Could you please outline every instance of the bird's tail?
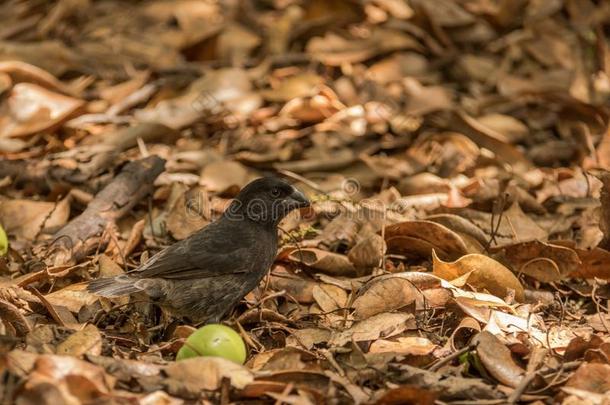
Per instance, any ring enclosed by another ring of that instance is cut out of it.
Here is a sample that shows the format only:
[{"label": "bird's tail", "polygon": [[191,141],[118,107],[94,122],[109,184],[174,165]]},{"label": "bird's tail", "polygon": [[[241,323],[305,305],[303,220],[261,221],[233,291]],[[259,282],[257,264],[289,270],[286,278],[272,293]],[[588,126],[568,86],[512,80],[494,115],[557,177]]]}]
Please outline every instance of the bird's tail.
[{"label": "bird's tail", "polygon": [[91,281],[87,286],[87,290],[92,293],[109,298],[122,296],[134,293],[141,290],[134,284],[136,280],[124,275],[114,277],[97,279]]}]

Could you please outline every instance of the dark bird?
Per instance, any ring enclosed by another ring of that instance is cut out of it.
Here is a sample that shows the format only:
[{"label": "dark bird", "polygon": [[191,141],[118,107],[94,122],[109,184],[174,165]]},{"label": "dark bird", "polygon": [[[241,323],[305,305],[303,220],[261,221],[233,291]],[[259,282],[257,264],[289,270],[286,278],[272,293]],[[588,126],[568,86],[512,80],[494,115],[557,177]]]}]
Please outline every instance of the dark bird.
[{"label": "dark bird", "polygon": [[291,210],[309,206],[309,202],[302,192],[286,182],[274,177],[265,177],[251,182],[242,189],[220,218],[187,238],[164,249],[138,268],[116,277],[92,280],[87,288],[90,292],[106,297],[114,297],[136,293],[144,293],[172,315],[187,318],[196,323],[217,322],[239,302],[244,296],[255,288],[270,268],[276,256],[278,242],[277,225]]}]

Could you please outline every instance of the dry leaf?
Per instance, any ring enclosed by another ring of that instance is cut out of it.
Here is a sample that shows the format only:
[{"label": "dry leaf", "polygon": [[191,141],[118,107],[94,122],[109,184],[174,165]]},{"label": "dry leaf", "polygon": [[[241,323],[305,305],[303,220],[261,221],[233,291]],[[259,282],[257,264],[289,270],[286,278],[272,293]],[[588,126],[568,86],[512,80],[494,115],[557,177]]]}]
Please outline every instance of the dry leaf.
[{"label": "dry leaf", "polygon": [[164,368],[167,378],[166,383],[170,392],[185,390],[197,395],[203,390],[215,390],[220,388],[223,377],[230,379],[232,386],[238,389],[244,388],[248,384],[254,380],[252,372],[245,367],[220,357],[196,357],[169,364]]},{"label": "dry leaf", "polygon": [[0,221],[7,233],[30,240],[40,234],[44,228],[54,228],[64,225],[68,220],[70,213],[70,198],[67,197],[57,203],[33,201],[29,200],[10,200],[0,201]]},{"label": "dry leaf", "polygon": [[89,355],[100,355],[102,348],[102,336],[96,326],[92,324],[87,324],[84,328],[74,333],[58,345],[56,351],[58,355],[68,355],[78,357],[86,354]]},{"label": "dry leaf", "polygon": [[333,33],[328,33],[323,37],[316,37],[309,41],[306,48],[307,52],[323,63],[332,66],[338,66],[345,63],[353,63],[365,61],[375,56],[397,50],[406,49],[421,49],[420,44],[410,36],[402,32],[393,30],[387,30],[378,28],[374,30],[369,38],[361,40],[348,39]]},{"label": "dry leaf", "polygon": [[356,319],[365,319],[380,313],[396,310],[415,303],[416,300],[421,301],[423,297],[420,292],[411,281],[400,277],[386,277],[374,279],[361,288],[352,304],[354,311],[354,315]]},{"label": "dry leaf", "polygon": [[525,371],[515,363],[508,348],[496,337],[492,334],[484,331],[479,334],[475,339],[477,346],[476,350],[479,359],[487,371],[495,378],[502,383],[511,387],[516,387],[522,378]]},{"label": "dry leaf", "polygon": [[381,338],[388,338],[402,332],[408,328],[408,322],[414,319],[413,314],[397,313],[381,313],[356,323],[350,328],[343,331],[332,334],[328,344],[331,346],[342,346],[351,341],[357,342],[364,341],[375,340]]},{"label": "dry leaf", "polygon": [[444,226],[434,222],[421,220],[419,221],[408,221],[386,227],[385,232],[385,240],[388,246],[389,251],[413,256],[426,257],[430,255],[433,249],[438,251],[441,256],[445,258],[456,258],[467,253],[467,248],[459,235]]},{"label": "dry leaf", "polygon": [[422,356],[428,355],[438,348],[438,346],[434,344],[428,339],[419,337],[399,337],[394,340],[386,340],[380,339],[372,343],[369,349],[369,353],[385,353],[389,352],[403,355]]},{"label": "dry leaf", "polygon": [[352,276],[356,274],[356,269],[346,256],[314,248],[308,248],[304,249],[299,249],[295,250],[288,255],[289,259],[294,262],[303,264],[311,268],[331,275]]},{"label": "dry leaf", "polygon": [[367,269],[374,268],[379,266],[383,257],[385,254],[387,247],[385,242],[381,236],[376,234],[371,234],[357,243],[348,253],[348,259],[353,263],[356,268],[362,268]]},{"label": "dry leaf", "polygon": [[511,271],[500,263],[487,256],[479,254],[468,254],[453,262],[445,262],[437,257],[435,251],[433,251],[433,273],[437,276],[449,281],[465,276],[467,283],[477,289],[486,290],[500,298],[506,298],[513,290],[516,300],[520,302],[524,301],[524,291],[523,287],[519,281]]},{"label": "dry leaf", "polygon": [[545,243],[537,241],[532,241],[506,246],[503,249],[504,257],[506,262],[509,263],[516,272],[525,274],[541,282],[550,282],[557,281],[579,270],[581,262],[577,254],[574,250],[560,246]]},{"label": "dry leaf", "polygon": [[50,91],[37,85],[28,83],[21,83],[14,85],[0,109],[3,113],[0,117],[0,137],[17,137],[30,135],[56,127],[76,114],[82,109],[84,102],[80,100]]}]

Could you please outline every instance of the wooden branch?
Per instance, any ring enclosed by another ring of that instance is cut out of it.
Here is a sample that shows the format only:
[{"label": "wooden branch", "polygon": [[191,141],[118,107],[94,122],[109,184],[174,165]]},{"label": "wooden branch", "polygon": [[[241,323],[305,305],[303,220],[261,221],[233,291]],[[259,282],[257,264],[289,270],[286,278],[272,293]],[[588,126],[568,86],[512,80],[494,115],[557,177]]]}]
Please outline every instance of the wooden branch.
[{"label": "wooden branch", "polygon": [[124,215],[142,198],[152,191],[155,178],[164,170],[165,161],[157,156],[151,156],[144,159],[128,163],[119,174],[102,190],[93,199],[83,213],[71,221],[55,234],[54,242],[51,246],[50,254],[48,262],[55,266],[76,263],[97,248],[104,230]]},{"label": "wooden branch", "polygon": [[[176,131],[166,126],[156,123],[140,123],[131,127],[123,128],[104,135],[104,141],[97,144],[79,146],[64,152],[56,153],[43,160],[0,160],[0,178],[8,176],[12,178],[16,184],[31,184],[38,188],[44,189],[48,184],[57,182],[72,184],[83,184],[110,168],[120,153],[137,145],[137,139],[141,138],[144,142],[152,142],[177,135]],[[76,162],[75,168],[65,167],[61,162],[67,160]]]}]

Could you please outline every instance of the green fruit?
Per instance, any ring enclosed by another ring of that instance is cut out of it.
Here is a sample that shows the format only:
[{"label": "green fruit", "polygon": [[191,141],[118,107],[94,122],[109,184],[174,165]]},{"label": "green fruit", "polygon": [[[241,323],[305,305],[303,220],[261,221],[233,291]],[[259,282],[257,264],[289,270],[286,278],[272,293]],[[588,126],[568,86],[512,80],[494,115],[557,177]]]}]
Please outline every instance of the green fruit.
[{"label": "green fruit", "polygon": [[224,325],[218,324],[209,324],[200,328],[189,336],[184,344],[177,353],[176,360],[181,360],[199,356],[215,356],[227,359],[239,364],[243,364],[246,359],[246,347],[240,335],[233,329]]},{"label": "green fruit", "polygon": [[6,233],[0,224],[0,256],[3,256],[7,254],[9,245],[8,240]]}]

